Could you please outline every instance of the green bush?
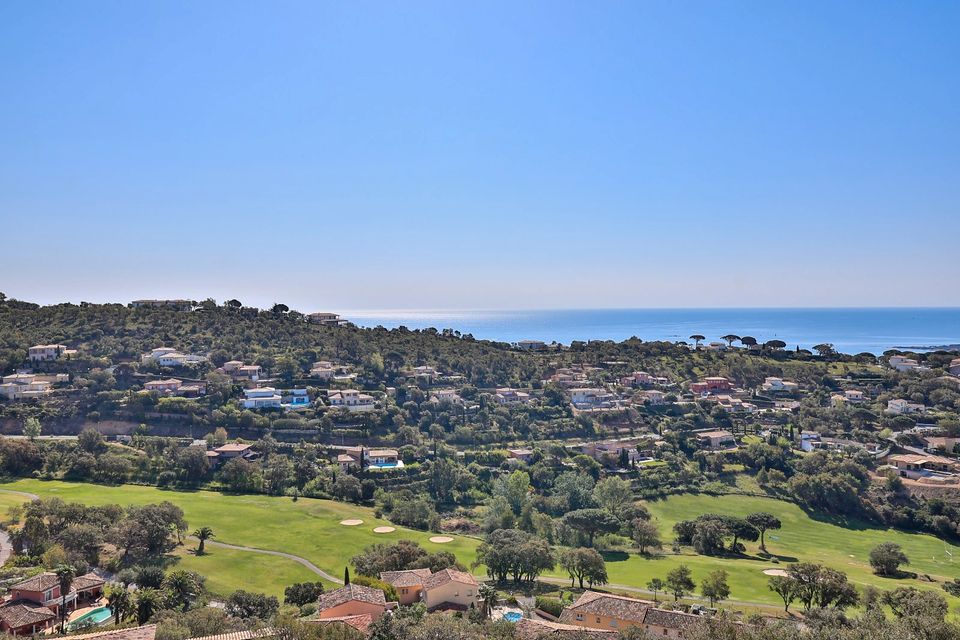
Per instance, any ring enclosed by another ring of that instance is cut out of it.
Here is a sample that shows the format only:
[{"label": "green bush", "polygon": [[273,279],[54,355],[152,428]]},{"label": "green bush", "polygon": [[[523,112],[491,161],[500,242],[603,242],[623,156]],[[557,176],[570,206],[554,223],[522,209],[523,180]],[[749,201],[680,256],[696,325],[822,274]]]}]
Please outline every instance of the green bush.
[{"label": "green bush", "polygon": [[543,596],[537,596],[535,602],[536,608],[553,616],[559,618],[563,610],[564,606],[560,600]]}]

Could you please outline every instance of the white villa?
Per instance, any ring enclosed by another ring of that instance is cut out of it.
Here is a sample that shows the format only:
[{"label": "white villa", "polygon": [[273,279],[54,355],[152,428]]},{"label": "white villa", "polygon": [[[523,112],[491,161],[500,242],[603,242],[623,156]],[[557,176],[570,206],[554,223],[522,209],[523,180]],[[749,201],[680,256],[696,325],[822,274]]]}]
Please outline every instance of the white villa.
[{"label": "white villa", "polygon": [[58,374],[50,376],[40,376],[33,374],[15,373],[3,377],[0,386],[0,395],[9,400],[22,400],[42,397],[52,393],[51,387],[53,383],[65,382],[69,381],[69,374]]},{"label": "white villa", "polygon": [[308,320],[313,323],[320,324],[324,326],[341,326],[349,323],[347,320],[341,318],[339,314],[328,312],[314,312],[307,315]]},{"label": "white villa", "polygon": [[258,381],[262,375],[262,368],[258,365],[245,365],[242,361],[232,360],[225,363],[222,367],[223,371],[228,374],[233,378],[238,379],[244,379],[252,381]]},{"label": "white villa", "polygon": [[772,393],[791,393],[795,392],[799,389],[799,385],[795,382],[790,381],[786,381],[778,377],[766,377],[764,382],[761,386],[761,390]]},{"label": "white villa", "polygon": [[167,347],[154,348],[150,353],[142,355],[141,360],[145,362],[151,360],[155,361],[161,366],[174,367],[205,362],[208,359],[204,356],[191,354],[184,354],[173,348]]},{"label": "white villa", "polygon": [[918,403],[914,403],[904,399],[894,399],[888,401],[885,413],[893,415],[906,415],[918,413],[924,413],[926,409],[925,405]]},{"label": "white villa", "polygon": [[30,361],[38,362],[39,361],[55,361],[62,357],[69,357],[78,354],[77,350],[69,349],[64,345],[60,344],[48,344],[44,345],[36,345],[28,348],[28,357]]},{"label": "white villa", "polygon": [[371,396],[354,389],[347,389],[343,390],[328,390],[328,401],[331,407],[338,408],[345,408],[351,412],[365,412],[375,410],[375,399]]},{"label": "white villa", "polygon": [[510,388],[497,388],[494,397],[497,403],[501,405],[520,404],[525,404],[531,401],[531,394]]},{"label": "white villa", "polygon": [[245,397],[243,401],[244,408],[249,409],[254,409],[281,408],[282,398],[274,387],[264,387],[263,388],[249,389],[244,390]]}]

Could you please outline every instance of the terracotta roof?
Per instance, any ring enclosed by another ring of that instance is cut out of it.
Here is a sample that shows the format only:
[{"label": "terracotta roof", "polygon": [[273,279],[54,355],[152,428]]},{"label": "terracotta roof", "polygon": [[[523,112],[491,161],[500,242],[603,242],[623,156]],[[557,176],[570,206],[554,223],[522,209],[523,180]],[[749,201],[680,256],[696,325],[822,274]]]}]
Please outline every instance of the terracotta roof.
[{"label": "terracotta roof", "polygon": [[72,584],[73,590],[80,591],[97,587],[105,584],[105,580],[93,572],[76,577]]},{"label": "terracotta roof", "polygon": [[9,589],[14,590],[32,591],[41,592],[59,585],[59,581],[55,573],[49,572],[44,572],[10,585]]},{"label": "terracotta roof", "polygon": [[471,574],[448,568],[435,573],[424,579],[423,584],[424,589],[427,590],[439,587],[451,582],[457,582],[463,584],[474,586],[478,586],[478,582]]},{"label": "terracotta roof", "polygon": [[322,612],[326,610],[351,601],[357,601],[386,607],[386,601],[383,591],[361,585],[350,584],[330,592],[325,593],[320,596],[318,602],[318,610]]},{"label": "terracotta roof", "polygon": [[577,601],[565,609],[560,618],[561,623],[575,620],[577,614],[590,614],[608,616],[624,621],[642,622],[647,611],[655,603],[628,597],[590,591],[586,591],[579,597]]},{"label": "terracotta roof", "polygon": [[201,637],[189,639],[190,640],[251,640],[261,638],[272,638],[280,635],[280,630],[268,627],[258,629],[251,629]]},{"label": "terracotta roof", "polygon": [[42,624],[56,618],[56,614],[48,607],[42,606],[26,600],[17,600],[0,607],[0,618],[6,625],[12,629],[16,629],[27,625]]},{"label": "terracotta roof", "polygon": [[243,452],[251,448],[253,446],[251,444],[229,443],[215,449],[216,452],[220,453],[239,452]]},{"label": "terracotta roof", "polygon": [[581,626],[524,618],[517,622],[515,628],[517,640],[540,640],[544,638],[567,638],[579,640],[583,639],[588,640],[614,638],[619,632],[615,630],[590,629]]},{"label": "terracotta roof", "polygon": [[373,616],[369,614],[361,614],[357,615],[335,617],[315,620],[317,623],[322,624],[340,623],[353,628],[364,634],[368,633],[369,627],[373,622]]},{"label": "terracotta roof", "polygon": [[431,569],[415,569],[396,571],[388,571],[380,573],[380,579],[396,587],[404,587],[419,586],[423,584],[425,580],[432,575]]},{"label": "terracotta roof", "polygon": [[92,640],[96,639],[111,640],[154,640],[156,633],[156,624],[120,629],[70,636],[71,640]]},{"label": "terracotta roof", "polygon": [[682,612],[656,608],[649,608],[643,620],[643,624],[657,626],[672,629],[681,629],[684,627],[695,623],[700,617],[696,615]]}]

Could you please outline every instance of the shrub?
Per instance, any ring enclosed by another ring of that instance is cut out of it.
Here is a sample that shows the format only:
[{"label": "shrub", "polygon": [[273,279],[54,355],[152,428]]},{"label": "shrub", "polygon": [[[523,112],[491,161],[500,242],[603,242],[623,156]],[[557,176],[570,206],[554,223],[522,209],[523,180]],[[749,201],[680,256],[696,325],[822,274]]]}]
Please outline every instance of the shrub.
[{"label": "shrub", "polygon": [[541,596],[537,596],[535,602],[536,608],[553,616],[559,618],[564,607],[563,603],[558,599]]}]

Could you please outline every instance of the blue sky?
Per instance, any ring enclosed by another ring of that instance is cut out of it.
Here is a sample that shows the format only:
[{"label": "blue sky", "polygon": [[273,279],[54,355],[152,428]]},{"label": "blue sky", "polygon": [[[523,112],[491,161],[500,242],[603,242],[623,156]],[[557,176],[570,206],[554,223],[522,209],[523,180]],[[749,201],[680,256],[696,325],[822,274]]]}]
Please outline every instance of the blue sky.
[{"label": "blue sky", "polygon": [[6,263],[0,291],[41,302],[125,300],[140,297],[236,298],[263,306],[279,300],[300,309],[505,308],[904,305],[960,305],[960,73],[960,4],[943,2],[401,2],[7,2],[0,4],[0,249]]}]

